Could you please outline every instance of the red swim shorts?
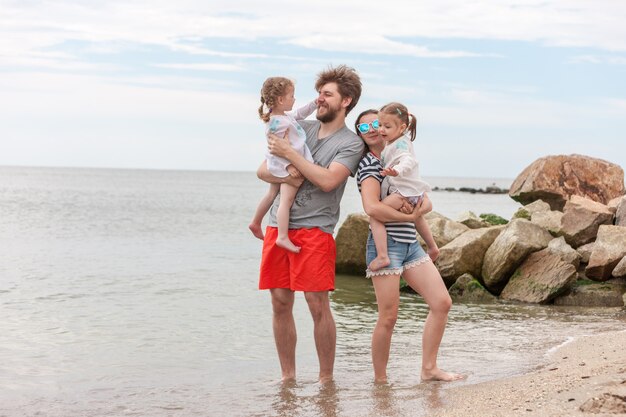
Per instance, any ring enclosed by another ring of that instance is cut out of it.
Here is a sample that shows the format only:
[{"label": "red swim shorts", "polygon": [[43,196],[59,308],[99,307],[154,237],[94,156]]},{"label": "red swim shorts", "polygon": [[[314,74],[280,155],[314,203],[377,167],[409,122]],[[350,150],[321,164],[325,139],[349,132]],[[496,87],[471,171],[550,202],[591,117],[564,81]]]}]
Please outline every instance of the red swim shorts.
[{"label": "red swim shorts", "polygon": [[296,254],[279,247],[275,243],[278,233],[277,228],[267,226],[263,247],[260,271],[259,289],[285,288],[294,291],[321,291],[334,290],[336,249],[334,240],[332,235],[317,228],[307,229],[293,229],[288,232],[290,240],[297,246],[301,247],[300,253]]}]

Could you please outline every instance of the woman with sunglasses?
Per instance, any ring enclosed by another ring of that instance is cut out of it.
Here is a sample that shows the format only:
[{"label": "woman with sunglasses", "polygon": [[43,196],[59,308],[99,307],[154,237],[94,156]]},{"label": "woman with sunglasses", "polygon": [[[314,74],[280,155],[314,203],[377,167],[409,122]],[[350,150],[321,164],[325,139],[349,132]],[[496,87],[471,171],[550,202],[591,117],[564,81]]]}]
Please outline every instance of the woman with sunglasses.
[{"label": "woman with sunglasses", "polygon": [[[451,300],[444,283],[437,269],[416,240],[415,220],[432,209],[432,204],[426,194],[410,214],[405,213],[410,206],[407,202],[400,212],[381,202],[382,165],[379,159],[385,144],[378,133],[378,110],[366,110],[357,117],[355,124],[356,133],[362,138],[368,150],[360,162],[356,178],[365,212],[386,225],[388,250],[391,263],[385,268],[370,274],[376,294],[378,309],[378,319],[372,335],[372,358],[376,383],[387,383],[387,367],[393,330],[397,319],[399,304],[399,282],[401,275],[411,287],[424,298],[430,310],[424,326],[422,341],[422,358],[421,377],[423,381],[450,381],[461,379],[461,375],[443,371],[437,367],[437,355],[447,321]],[[376,249],[370,232],[367,246],[368,258],[376,258]],[[429,247],[435,243],[426,241]]]}]

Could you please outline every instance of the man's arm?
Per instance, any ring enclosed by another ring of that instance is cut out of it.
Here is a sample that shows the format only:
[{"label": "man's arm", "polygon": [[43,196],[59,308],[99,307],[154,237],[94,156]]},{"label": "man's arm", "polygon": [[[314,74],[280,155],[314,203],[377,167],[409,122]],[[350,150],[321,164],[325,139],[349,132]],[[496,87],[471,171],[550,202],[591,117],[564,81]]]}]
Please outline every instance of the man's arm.
[{"label": "man's arm", "polygon": [[[309,181],[324,192],[328,192],[334,189],[347,179],[350,174],[350,170],[341,163],[333,162],[326,168],[317,165],[307,160],[290,146],[288,136],[281,137],[271,134],[268,137],[268,146],[269,150],[272,154],[289,160],[296,169]],[[271,182],[264,179],[258,176],[266,182]]]},{"label": "man's arm", "polygon": [[296,187],[300,187],[304,180],[302,177],[298,178],[295,178],[291,176],[283,177],[276,177],[270,173],[267,167],[267,161],[263,161],[259,167],[257,171],[257,177],[263,181],[269,183],[276,183],[280,184],[285,183]]}]

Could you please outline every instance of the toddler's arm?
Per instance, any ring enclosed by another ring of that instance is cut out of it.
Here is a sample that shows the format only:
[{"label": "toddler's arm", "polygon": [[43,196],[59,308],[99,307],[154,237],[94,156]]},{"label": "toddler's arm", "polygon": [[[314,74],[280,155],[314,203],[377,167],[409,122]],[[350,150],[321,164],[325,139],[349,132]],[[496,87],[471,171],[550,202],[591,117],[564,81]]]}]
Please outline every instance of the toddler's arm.
[{"label": "toddler's arm", "polygon": [[292,115],[296,120],[303,120],[314,112],[317,108],[317,103],[315,99],[313,101],[299,108],[290,111],[285,113]]}]

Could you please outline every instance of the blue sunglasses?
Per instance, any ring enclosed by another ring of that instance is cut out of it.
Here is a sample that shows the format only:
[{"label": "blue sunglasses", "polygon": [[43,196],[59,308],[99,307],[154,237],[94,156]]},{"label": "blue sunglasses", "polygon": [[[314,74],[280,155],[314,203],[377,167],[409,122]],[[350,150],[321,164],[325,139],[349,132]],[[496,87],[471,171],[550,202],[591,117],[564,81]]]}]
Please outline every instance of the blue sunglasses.
[{"label": "blue sunglasses", "polygon": [[379,121],[380,120],[376,119],[369,123],[362,123],[357,125],[357,128],[361,134],[365,134],[369,132],[370,130],[370,126],[376,132],[379,128]]}]

